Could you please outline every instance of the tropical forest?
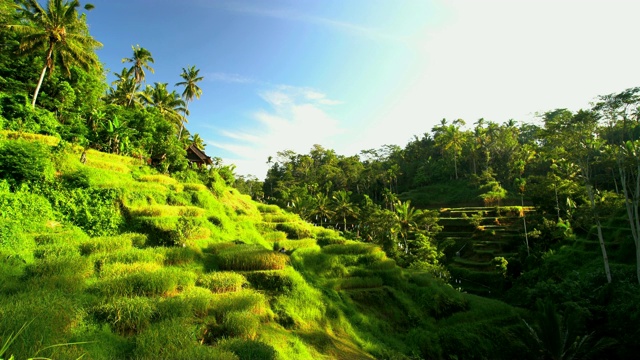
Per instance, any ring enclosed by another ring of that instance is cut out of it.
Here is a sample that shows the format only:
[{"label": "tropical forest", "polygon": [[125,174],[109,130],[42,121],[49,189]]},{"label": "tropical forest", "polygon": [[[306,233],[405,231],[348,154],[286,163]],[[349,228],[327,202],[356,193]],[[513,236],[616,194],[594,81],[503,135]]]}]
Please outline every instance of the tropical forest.
[{"label": "tropical forest", "polygon": [[264,156],[269,168],[263,179],[235,174],[235,166],[208,155],[201,135],[188,131],[189,105],[201,97],[199,67],[186,65],[173,83],[146,83],[146,75],[154,71],[154,55],[142,45],[122,50],[122,70],[108,74],[96,52],[103,45],[90,34],[86,19],[99,9],[75,0],[0,0],[0,359],[412,359],[632,359],[640,352],[640,87],[600,95],[582,110],[552,109],[538,115],[538,122],[444,119],[403,146],[386,145],[345,156],[317,143],[306,154],[285,150]]}]

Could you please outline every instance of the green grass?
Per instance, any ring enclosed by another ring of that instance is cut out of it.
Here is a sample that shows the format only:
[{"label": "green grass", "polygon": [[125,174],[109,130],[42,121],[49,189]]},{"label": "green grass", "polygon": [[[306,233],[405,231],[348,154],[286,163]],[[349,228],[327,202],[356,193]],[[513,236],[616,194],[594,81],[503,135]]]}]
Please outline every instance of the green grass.
[{"label": "green grass", "polygon": [[233,292],[240,291],[247,283],[247,279],[241,274],[234,272],[228,272],[222,271],[220,272],[214,272],[201,275],[196,281],[196,285],[208,289],[212,292],[217,293]]},{"label": "green grass", "polygon": [[223,270],[247,271],[256,270],[274,270],[283,269],[289,261],[288,256],[284,254],[263,248],[257,245],[234,245],[222,249],[216,250],[214,254],[216,268]]},{"label": "green grass", "polygon": [[113,298],[106,302],[93,308],[92,313],[98,321],[106,323],[116,332],[122,335],[134,335],[149,327],[156,313],[156,302],[152,299],[145,297],[134,296],[132,297],[121,297]]}]

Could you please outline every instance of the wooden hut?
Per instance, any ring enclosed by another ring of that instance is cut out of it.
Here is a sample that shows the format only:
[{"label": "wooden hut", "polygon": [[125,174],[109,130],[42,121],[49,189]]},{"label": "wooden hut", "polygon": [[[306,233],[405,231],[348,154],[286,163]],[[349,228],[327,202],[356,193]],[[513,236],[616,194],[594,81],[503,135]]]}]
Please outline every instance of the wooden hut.
[{"label": "wooden hut", "polygon": [[199,167],[213,164],[211,157],[207,156],[203,151],[199,149],[192,143],[186,150],[187,154],[187,158],[190,164],[194,164]]}]

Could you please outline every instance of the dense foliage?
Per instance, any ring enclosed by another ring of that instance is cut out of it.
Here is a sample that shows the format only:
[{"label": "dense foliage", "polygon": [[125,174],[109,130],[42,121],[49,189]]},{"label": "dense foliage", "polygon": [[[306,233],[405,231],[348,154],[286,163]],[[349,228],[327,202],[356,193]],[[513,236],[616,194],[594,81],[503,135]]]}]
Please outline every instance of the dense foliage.
[{"label": "dense foliage", "polygon": [[478,120],[469,128],[464,120],[443,121],[403,146],[387,145],[347,157],[315,144],[307,155],[285,150],[267,159],[271,166],[264,181],[237,175],[216,157],[210,167],[190,168],[184,154],[190,144],[203,148],[202,138],[186,129],[189,103],[201,96],[199,70],[194,66],[183,67],[177,91],[165,83],[145,84],[155,59],[147,48],[136,46],[111,85],[94,51],[102,45],[89,34],[86,19],[92,6],[80,7],[79,1],[0,0],[0,356],[70,358],[300,359],[321,357],[357,359],[480,358],[629,358],[637,354],[640,287],[640,87],[598,97],[590,108],[577,111],[556,109],[540,114],[537,124]]}]

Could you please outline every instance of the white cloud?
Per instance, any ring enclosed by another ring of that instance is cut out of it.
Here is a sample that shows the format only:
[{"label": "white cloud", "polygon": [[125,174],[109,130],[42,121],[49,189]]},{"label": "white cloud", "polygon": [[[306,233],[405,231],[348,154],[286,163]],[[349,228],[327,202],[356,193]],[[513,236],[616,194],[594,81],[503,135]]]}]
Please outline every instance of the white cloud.
[{"label": "white cloud", "polygon": [[261,109],[253,113],[252,117],[256,125],[241,131],[222,131],[221,135],[230,141],[209,142],[210,145],[226,150],[235,155],[225,159],[225,163],[234,163],[237,167],[236,172],[243,175],[252,174],[261,178],[265,176],[268,166],[265,160],[270,156],[276,157],[277,152],[285,150],[292,150],[297,153],[307,153],[315,143],[328,147],[333,147],[333,138],[341,133],[340,123],[327,112],[328,104],[337,104],[341,102],[330,99],[324,94],[312,89],[280,85],[259,94],[271,108],[270,110]]}]

